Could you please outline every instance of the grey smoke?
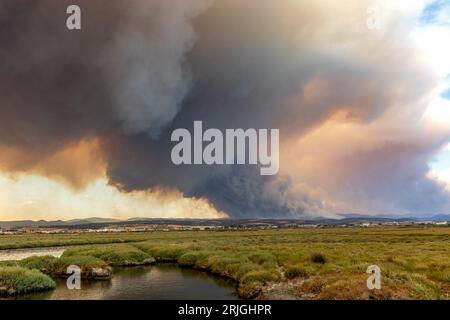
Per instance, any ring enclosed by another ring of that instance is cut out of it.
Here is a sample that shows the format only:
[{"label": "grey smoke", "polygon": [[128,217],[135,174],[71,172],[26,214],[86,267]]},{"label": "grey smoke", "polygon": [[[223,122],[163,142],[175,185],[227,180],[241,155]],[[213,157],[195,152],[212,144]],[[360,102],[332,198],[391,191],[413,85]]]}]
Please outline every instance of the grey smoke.
[{"label": "grey smoke", "polygon": [[[290,1],[184,0],[122,0],[76,0],[83,13],[82,32],[68,32],[65,26],[65,8],[74,1],[34,0],[0,1],[0,119],[7,119],[0,126],[0,143],[29,151],[31,163],[83,138],[97,137],[101,139],[110,182],[126,191],[160,186],[180,189],[188,196],[205,196],[232,216],[297,217],[326,209],[321,201],[305,190],[310,186],[299,187],[290,176],[262,177],[256,168],[245,166],[174,166],[170,159],[170,134],[174,128],[192,128],[193,120],[202,120],[206,128],[280,128],[281,146],[284,139],[305,134],[338,110],[346,110],[355,121],[369,123],[397,105],[412,105],[430,91],[436,80],[411,52],[402,30],[393,30],[385,40],[351,28],[358,22],[352,12],[340,12],[350,22],[342,25],[329,20],[329,13],[310,1],[297,2],[296,10],[284,10]],[[426,165],[436,149],[418,145],[401,155],[383,150],[354,159],[353,167],[362,167],[356,181],[364,197],[374,196],[402,207],[409,212],[443,209],[449,202],[440,185],[425,178]],[[378,178],[370,181],[362,163],[383,158],[392,165],[372,165]],[[355,185],[346,190],[338,187],[334,191],[350,201],[355,201]],[[426,191],[434,201],[413,202]],[[322,85],[317,92],[311,89],[314,80]],[[29,163],[21,163],[17,170],[25,169]],[[363,13],[368,0],[359,4]],[[409,171],[421,178],[410,179]],[[389,173],[399,169],[397,176]],[[417,155],[414,161],[407,160]]]},{"label": "grey smoke", "polygon": [[129,1],[123,8],[123,19],[110,44],[103,48],[108,79],[111,86],[110,90],[114,96],[114,107],[126,133],[131,134],[143,132],[148,132],[152,137],[156,137],[165,126],[171,122],[181,107],[181,103],[190,89],[191,83],[190,71],[185,63],[186,55],[192,48],[196,39],[196,35],[190,20],[205,9],[209,1],[203,0],[185,1],[181,0],[169,1],[141,1]]}]

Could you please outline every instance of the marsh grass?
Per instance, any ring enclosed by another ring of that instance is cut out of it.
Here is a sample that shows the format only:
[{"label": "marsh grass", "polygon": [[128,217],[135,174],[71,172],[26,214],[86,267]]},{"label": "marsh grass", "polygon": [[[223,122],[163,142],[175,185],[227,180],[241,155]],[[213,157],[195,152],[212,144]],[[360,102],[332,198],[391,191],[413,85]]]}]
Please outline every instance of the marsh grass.
[{"label": "marsh grass", "polygon": [[31,270],[26,268],[20,267],[0,267],[0,295],[11,295],[22,294],[46,290],[52,289],[56,287],[56,283],[48,276],[35,269]]},{"label": "marsh grass", "polygon": [[[164,232],[144,233],[134,237],[138,242],[127,242],[132,238],[129,234],[105,235],[113,244],[89,245],[65,251],[61,258],[34,258],[19,262],[20,266],[39,270],[81,263],[86,266],[131,265],[154,259],[158,262],[175,262],[181,266],[204,270],[235,281],[238,292],[243,297],[249,298],[257,296],[260,291],[274,283],[295,283],[299,298],[320,299],[450,299],[450,228],[388,228],[328,228],[280,230],[244,231]],[[378,292],[369,292],[366,287],[367,267],[374,264],[380,266],[382,273],[382,289]],[[30,238],[7,236],[8,241],[20,246],[29,244]],[[106,241],[96,236],[90,240],[84,234],[74,235],[72,241]],[[47,239],[40,234],[39,239],[42,243],[57,242],[59,236],[49,235]],[[12,262],[2,262],[0,266],[11,266]],[[68,238],[61,236],[61,244],[65,244]]]},{"label": "marsh grass", "polygon": [[69,249],[65,251],[61,257],[64,260],[71,260],[75,263],[80,258],[90,259],[95,258],[104,262],[112,266],[129,266],[146,264],[150,264],[154,262],[154,260],[150,255],[136,247],[129,244],[111,244],[109,245],[98,245]]},{"label": "marsh grass", "polygon": [[179,258],[189,250],[192,250],[193,248],[187,246],[181,245],[170,245],[165,246],[160,245],[158,246],[149,246],[146,251],[154,257],[157,261],[162,262],[177,262]]},{"label": "marsh grass", "polygon": [[287,279],[302,278],[308,278],[310,275],[310,273],[304,266],[300,265],[292,265],[294,266],[290,266],[285,269],[285,276]]},{"label": "marsh grass", "polygon": [[19,266],[30,269],[36,269],[42,271],[46,271],[51,272],[59,268],[61,264],[60,259],[57,258],[53,256],[32,256],[21,260],[17,263]]}]

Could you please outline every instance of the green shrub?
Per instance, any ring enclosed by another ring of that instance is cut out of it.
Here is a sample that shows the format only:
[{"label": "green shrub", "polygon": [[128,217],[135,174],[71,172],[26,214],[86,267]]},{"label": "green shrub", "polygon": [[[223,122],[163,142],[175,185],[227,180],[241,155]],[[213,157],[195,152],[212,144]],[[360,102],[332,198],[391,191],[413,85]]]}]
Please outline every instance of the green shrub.
[{"label": "green shrub", "polygon": [[46,275],[35,269],[32,270],[20,267],[2,267],[0,270],[0,286],[2,289],[2,294],[8,294],[10,295],[27,293],[52,289],[56,287],[56,283],[52,279]]},{"label": "green shrub", "polygon": [[240,266],[246,261],[241,258],[229,256],[220,256],[213,260],[210,267],[212,272],[230,278],[237,279],[237,274]]},{"label": "green shrub", "polygon": [[135,244],[135,248],[136,247],[154,257],[157,261],[168,262],[175,262],[185,253],[189,250],[187,246],[173,245],[157,245],[147,242],[141,243]]},{"label": "green shrub", "polygon": [[248,255],[248,259],[253,262],[257,264],[272,263],[277,264],[276,259],[271,253],[265,252],[255,252],[257,253],[252,253]]},{"label": "green shrub", "polygon": [[48,271],[50,272],[58,267],[58,261],[59,259],[55,257],[47,255],[48,256],[34,256],[28,257],[19,261],[18,264],[22,267],[30,269],[35,269],[40,270],[44,272]]},{"label": "green shrub", "polygon": [[57,271],[61,272],[65,272],[68,266],[73,265],[77,265],[83,270],[89,270],[93,268],[105,268],[109,265],[106,262],[98,258],[90,256],[76,255],[71,255],[69,256],[63,256],[58,260],[57,267]]},{"label": "green shrub", "polygon": [[309,273],[304,267],[297,265],[293,265],[295,266],[288,266],[290,267],[286,268],[285,273],[286,278],[290,279],[299,278],[307,278],[309,277]]},{"label": "green shrub", "polygon": [[254,263],[248,262],[240,264],[236,265],[237,269],[236,273],[237,279],[241,280],[245,275],[255,270],[256,270],[257,266]]},{"label": "green shrub", "polygon": [[49,274],[56,274],[58,275],[65,274],[68,266],[72,265],[76,265],[80,267],[83,272],[88,272],[95,268],[107,268],[108,264],[104,261],[98,258],[92,256],[78,255],[63,255],[60,259],[52,256],[35,256],[29,257],[19,261],[18,264],[21,267],[29,269],[35,269],[39,270],[44,273]]},{"label": "green shrub", "polygon": [[278,280],[279,276],[278,272],[274,270],[254,270],[256,271],[251,271],[247,273],[242,277],[241,282],[245,283],[246,282],[256,282],[265,283]]},{"label": "green shrub", "polygon": [[324,264],[328,261],[327,260],[324,255],[323,255],[320,253],[313,253],[310,258],[310,260],[314,263],[320,264]]},{"label": "green shrub", "polygon": [[62,258],[67,258],[73,256],[81,257],[82,256],[90,256],[101,260],[111,265],[116,266],[138,265],[140,264],[149,263],[153,260],[151,256],[134,246],[127,244],[112,244],[110,245],[100,245],[76,248],[67,250],[63,253]]},{"label": "green shrub", "polygon": [[[205,259],[209,257],[212,253],[208,251],[189,251],[181,256],[178,260],[178,264],[181,266],[186,267],[200,267],[200,261]],[[207,266],[203,266],[204,269]]]},{"label": "green shrub", "polygon": [[246,282],[244,283],[239,283],[237,290],[240,297],[244,299],[252,299],[256,297],[261,292],[262,288],[262,284],[257,282]]}]

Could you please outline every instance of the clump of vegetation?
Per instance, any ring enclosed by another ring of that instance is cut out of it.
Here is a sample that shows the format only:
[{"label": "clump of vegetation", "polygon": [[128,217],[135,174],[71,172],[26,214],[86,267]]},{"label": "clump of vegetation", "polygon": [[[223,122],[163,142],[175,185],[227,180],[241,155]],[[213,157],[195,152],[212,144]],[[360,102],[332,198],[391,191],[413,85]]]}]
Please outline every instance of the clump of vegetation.
[{"label": "clump of vegetation", "polygon": [[285,272],[285,276],[287,279],[302,278],[308,278],[310,274],[309,273],[303,266],[299,265],[293,265],[295,266],[290,266],[286,268]]},{"label": "clump of vegetation", "polygon": [[179,265],[185,267],[193,267],[201,269],[206,269],[208,266],[208,259],[212,254],[213,256],[213,252],[205,251],[189,251],[180,256],[178,260],[177,260]]},{"label": "clump of vegetation", "polygon": [[277,268],[278,266],[277,260],[274,255],[269,252],[259,251],[252,253],[248,255],[248,259],[252,262],[267,269],[273,268]]},{"label": "clump of vegetation", "polygon": [[325,264],[327,261],[327,260],[323,254],[319,253],[313,253],[310,258],[313,263],[321,264]]},{"label": "clump of vegetation", "polygon": [[67,250],[63,253],[62,258],[65,259],[72,258],[74,261],[73,257],[93,257],[101,260],[112,266],[128,266],[150,264],[154,263],[156,261],[150,255],[132,245],[126,244],[113,244],[109,245],[100,245],[76,248]]},{"label": "clump of vegetation", "polygon": [[303,282],[298,289],[300,293],[303,297],[303,295],[316,296],[322,292],[326,285],[326,281],[321,277],[319,276],[315,276]]},{"label": "clump of vegetation", "polygon": [[318,298],[326,300],[357,300],[368,299],[368,291],[367,287],[363,281],[355,281],[355,279],[350,279],[348,280],[339,280],[327,286],[322,286]]},{"label": "clump of vegetation", "polygon": [[76,255],[71,255],[69,256],[62,256],[58,261],[58,269],[54,273],[55,275],[65,277],[67,276],[67,268],[72,265],[80,266],[81,272],[81,277],[89,279],[96,279],[100,280],[105,279],[109,279],[112,274],[112,269],[110,265],[104,261],[98,258],[90,256]]},{"label": "clump of vegetation", "polygon": [[248,282],[253,282],[253,283],[257,282],[262,283],[264,284],[269,282],[278,280],[280,276],[278,272],[274,270],[265,270],[261,269],[259,270],[251,271],[247,273],[241,278],[241,282],[245,283]]},{"label": "clump of vegetation", "polygon": [[145,242],[135,244],[135,248],[136,247],[150,255],[156,259],[156,261],[163,262],[176,262],[184,254],[191,248],[184,245],[172,245],[174,244],[157,245],[153,244],[155,243]]},{"label": "clump of vegetation", "polygon": [[255,269],[255,265],[247,260],[245,256],[241,255],[236,255],[224,253],[223,254],[212,259],[210,267],[212,273],[237,281],[245,274]]},{"label": "clump of vegetation", "polygon": [[50,290],[56,287],[56,283],[48,276],[35,269],[31,270],[26,268],[18,267],[0,267],[0,295],[12,295],[23,294],[40,291]]},{"label": "clump of vegetation", "polygon": [[41,271],[45,273],[51,273],[58,269],[60,265],[59,259],[53,256],[33,256],[20,260],[18,263],[19,266],[30,269],[36,269]]},{"label": "clump of vegetation", "polygon": [[57,265],[59,269],[63,268],[65,270],[68,266],[73,265],[77,265],[83,270],[88,270],[94,268],[105,268],[109,266],[108,263],[96,257],[85,255],[63,255],[58,259],[58,263]]},{"label": "clump of vegetation", "polygon": [[280,279],[280,274],[275,270],[268,270],[260,269],[258,270],[250,271],[244,274],[240,279],[238,286],[238,292],[240,296],[244,298],[249,299],[256,297],[262,290],[265,285],[270,282],[276,281]]},{"label": "clump of vegetation", "polygon": [[52,276],[60,277],[64,277],[68,276],[67,269],[70,265],[75,265],[81,268],[81,276],[84,278],[94,278],[99,279],[111,277],[112,268],[106,262],[96,257],[79,255],[70,255],[59,258],[51,256],[32,256],[16,262],[16,265],[28,269],[35,269]]}]

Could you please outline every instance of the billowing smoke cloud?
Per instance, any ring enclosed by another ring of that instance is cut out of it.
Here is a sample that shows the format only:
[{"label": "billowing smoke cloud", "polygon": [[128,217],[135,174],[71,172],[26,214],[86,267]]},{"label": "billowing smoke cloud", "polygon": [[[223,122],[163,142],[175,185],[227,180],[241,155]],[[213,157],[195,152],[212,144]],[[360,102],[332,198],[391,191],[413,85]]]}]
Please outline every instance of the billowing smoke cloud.
[{"label": "billowing smoke cloud", "polygon": [[[2,3],[0,14],[0,117],[5,120],[0,127],[0,144],[30,154],[20,165],[0,162],[7,170],[26,171],[70,145],[89,138],[98,139],[110,183],[127,191],[161,187],[177,188],[188,196],[207,197],[217,208],[235,216],[299,216],[334,213],[349,210],[386,213],[421,213],[444,210],[448,204],[448,196],[439,184],[427,178],[427,163],[445,139],[442,135],[423,137],[419,143],[416,138],[421,126],[420,121],[428,96],[439,81],[408,37],[409,19],[397,8],[388,8],[396,16],[385,15],[385,31],[373,32],[366,27],[366,11],[371,1],[351,1],[344,6],[338,1],[270,1],[204,0],[182,1],[145,0],[121,1],[79,0],[83,15],[82,31],[68,31],[65,26],[65,9],[70,1],[37,0],[33,1],[16,0]],[[204,126],[218,128],[281,128],[281,174],[276,177],[261,177],[258,170],[250,166],[173,166],[170,157],[170,132],[179,127],[191,129],[194,120],[203,120]],[[339,151],[330,154],[318,152],[317,148],[327,149],[334,144],[346,150],[346,142],[354,135],[339,135],[323,144],[312,133],[339,113],[342,123],[355,123],[362,127],[351,134],[357,135],[368,127],[389,128],[386,114],[403,126],[403,130],[372,130],[378,137],[374,143],[369,135],[341,157]],[[432,202],[415,196],[425,194]],[[309,164],[310,159],[318,160],[316,166]],[[333,178],[346,179],[340,185]],[[321,155],[338,162],[324,161]]]},{"label": "billowing smoke cloud", "polygon": [[172,121],[178,111],[185,96],[190,88],[190,74],[185,63],[185,54],[192,49],[196,36],[189,20],[206,8],[208,0],[199,0],[189,1],[177,0],[175,1],[131,1],[123,6],[124,21],[120,25],[116,33],[112,35],[113,41],[103,49],[106,58],[108,82],[111,83],[111,91],[114,95],[114,104],[126,133],[137,133],[146,131],[156,138],[162,128]]},{"label": "billowing smoke cloud", "polygon": [[190,87],[190,75],[184,60],[196,37],[189,20],[208,6],[206,0],[183,1],[150,1],[136,0],[125,3],[121,1],[109,1],[107,8],[102,1],[79,1],[78,5],[82,8],[82,31],[71,32],[66,29],[66,9],[70,1],[52,1],[48,0],[20,1],[3,3],[0,37],[2,44],[0,55],[2,107],[0,113],[2,119],[15,119],[2,124],[0,141],[35,149],[52,151],[67,143],[88,136],[94,136],[115,132],[120,128],[126,133],[146,132],[154,136],[173,119]]}]

